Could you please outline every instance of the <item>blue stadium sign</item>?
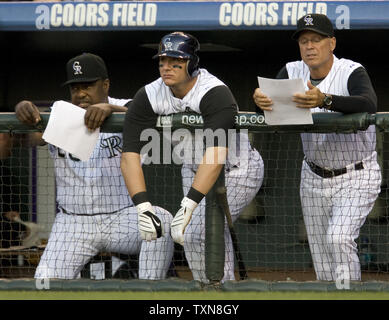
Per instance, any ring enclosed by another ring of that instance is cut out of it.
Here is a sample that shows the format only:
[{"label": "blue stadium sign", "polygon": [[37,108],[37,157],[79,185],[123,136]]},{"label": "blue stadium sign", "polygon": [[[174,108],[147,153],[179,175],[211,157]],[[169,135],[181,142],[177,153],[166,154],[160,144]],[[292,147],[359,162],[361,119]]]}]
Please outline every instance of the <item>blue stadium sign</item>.
[{"label": "blue stadium sign", "polygon": [[333,22],[337,29],[389,29],[389,1],[287,1],[217,2],[124,2],[55,2],[51,3],[27,2],[16,2],[0,3],[0,30],[9,31],[64,31],[87,30],[105,31],[112,30],[197,30],[236,30],[240,29],[255,30],[284,30],[294,29],[299,17],[308,13],[322,13],[327,15]]}]

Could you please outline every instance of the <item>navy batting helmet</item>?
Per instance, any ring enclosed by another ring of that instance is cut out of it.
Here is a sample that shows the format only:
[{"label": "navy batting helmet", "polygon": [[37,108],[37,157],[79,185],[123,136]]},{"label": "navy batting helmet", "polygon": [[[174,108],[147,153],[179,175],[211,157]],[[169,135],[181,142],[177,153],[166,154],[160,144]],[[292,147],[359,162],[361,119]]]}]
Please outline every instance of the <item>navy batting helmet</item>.
[{"label": "navy batting helmet", "polygon": [[164,36],[161,40],[159,46],[158,53],[152,57],[154,59],[160,57],[166,56],[185,59],[189,59],[188,68],[188,75],[195,76],[198,69],[199,58],[196,53],[196,52],[200,50],[200,45],[197,39],[193,36],[189,34],[181,32],[174,32]]}]

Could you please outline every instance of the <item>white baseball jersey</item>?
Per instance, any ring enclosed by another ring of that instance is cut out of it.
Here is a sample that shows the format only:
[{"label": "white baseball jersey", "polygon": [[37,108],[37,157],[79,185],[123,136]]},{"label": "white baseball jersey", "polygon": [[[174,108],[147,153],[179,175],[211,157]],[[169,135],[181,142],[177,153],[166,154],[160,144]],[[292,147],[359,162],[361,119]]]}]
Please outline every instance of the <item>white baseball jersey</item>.
[{"label": "white baseball jersey", "polygon": [[[197,113],[201,113],[200,106],[201,100],[208,91],[217,86],[226,85],[220,80],[211,74],[205,69],[200,68],[196,82],[192,89],[188,92],[184,98],[180,99],[175,97],[169,87],[165,85],[161,78],[145,86],[146,94],[155,113],[161,115],[166,115],[188,111],[192,111]],[[237,142],[230,145],[226,166],[228,168],[237,164],[243,160],[243,157],[247,162],[249,150],[251,149],[249,140],[247,134],[242,134],[238,133],[235,137]],[[199,154],[192,152],[185,152],[183,161],[187,164],[195,164],[194,170],[197,171],[197,164],[201,161],[203,153]],[[197,145],[203,145],[203,136],[200,134],[196,136],[196,141],[193,139],[184,139],[188,144],[189,147]]]},{"label": "white baseball jersey", "polygon": [[[49,145],[49,150],[54,162],[57,192],[57,200],[59,207],[64,209],[68,212],[79,214],[92,214],[111,213],[133,205],[120,170],[120,163],[122,148],[122,133],[100,133],[97,143],[92,155],[88,161],[81,161],[70,154],[52,145]],[[109,97],[110,104],[123,106],[131,100],[125,99],[116,99]]]},{"label": "white baseball jersey", "polygon": [[[327,133],[323,134],[313,133],[303,133],[301,134],[305,156],[317,165],[323,167],[334,169],[343,168],[351,164],[362,160],[372,155],[375,150],[376,143],[375,126],[371,125],[366,131],[359,131],[355,134],[347,134]],[[361,66],[360,64],[347,59],[339,59],[334,55],[334,63],[329,73],[317,87],[324,93],[345,96],[350,96],[347,87],[347,82],[350,75],[354,70]],[[307,82],[310,78],[310,72],[308,66],[302,61],[287,63],[286,67],[290,79],[302,78],[307,90]],[[311,112],[322,112],[325,110],[318,108],[313,108]]]},{"label": "white baseball jersey", "polygon": [[[375,126],[370,126],[367,130],[349,134],[325,133],[326,134],[306,133],[301,134],[304,152],[308,160],[323,168],[330,169],[347,168],[347,172],[333,177],[324,178],[312,171],[307,162],[303,161],[301,174],[300,193],[303,214],[311,253],[317,279],[332,281],[337,280],[339,276],[346,275],[348,280],[361,280],[361,274],[356,241],[367,216],[373,207],[380,191],[381,175],[380,168],[377,162],[377,154],[375,150]],[[344,59],[339,59],[334,56],[334,63],[329,73],[317,86],[321,92],[341,96],[350,96],[347,87],[350,74],[361,65],[350,60]],[[302,78],[305,84],[311,78],[308,66],[302,61],[286,64],[289,78]],[[323,112],[323,109],[316,108],[311,111]],[[353,165],[357,163],[363,163],[357,168]]]}]

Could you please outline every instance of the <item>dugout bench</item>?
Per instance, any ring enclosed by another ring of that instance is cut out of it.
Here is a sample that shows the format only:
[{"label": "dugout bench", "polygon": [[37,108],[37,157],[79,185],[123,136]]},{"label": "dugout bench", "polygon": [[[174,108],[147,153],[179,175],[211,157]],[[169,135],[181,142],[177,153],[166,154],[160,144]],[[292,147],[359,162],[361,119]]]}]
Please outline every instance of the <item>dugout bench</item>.
[{"label": "dugout bench", "polygon": [[[81,271],[80,276],[81,278],[96,279],[96,280],[114,278],[126,279],[137,278],[138,276],[138,261],[137,256],[106,252],[101,252],[92,258],[84,267]],[[29,247],[21,246],[16,246],[8,248],[0,248],[0,278],[33,278],[41,257],[46,246],[44,245],[40,245],[38,246]],[[113,260],[116,258],[123,262],[116,271],[114,275],[112,274],[113,266]],[[98,273],[101,276],[96,276]]]},{"label": "dugout bench", "polygon": [[8,248],[0,248],[0,259],[1,263],[0,268],[0,278],[29,278],[34,276],[35,270],[39,262],[41,256],[45,248],[45,245],[41,245],[39,246],[30,247],[20,246],[16,246]]}]

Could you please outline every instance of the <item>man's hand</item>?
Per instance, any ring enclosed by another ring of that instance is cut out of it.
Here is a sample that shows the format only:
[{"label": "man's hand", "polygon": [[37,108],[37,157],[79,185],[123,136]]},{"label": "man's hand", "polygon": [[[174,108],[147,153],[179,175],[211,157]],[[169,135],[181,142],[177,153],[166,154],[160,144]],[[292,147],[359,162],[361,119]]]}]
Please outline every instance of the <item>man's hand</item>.
[{"label": "man's hand", "polygon": [[25,100],[20,102],[15,106],[15,112],[16,116],[20,122],[21,122],[28,125],[36,125],[41,119],[39,110],[35,104],[34,104],[30,101]]},{"label": "man's hand", "polygon": [[268,111],[271,111],[272,109],[271,105],[273,104],[273,101],[267,96],[258,88],[256,88],[254,92],[253,97],[255,103],[260,109]]},{"label": "man's hand", "polygon": [[20,219],[20,215],[19,212],[15,211],[8,211],[4,213],[4,216],[9,220],[14,221],[18,219]]},{"label": "man's hand", "polygon": [[0,159],[5,159],[11,155],[12,151],[13,141],[13,137],[8,133],[0,133]]},{"label": "man's hand", "polygon": [[186,197],[184,197],[181,203],[181,207],[173,219],[171,225],[171,235],[174,241],[184,246],[184,232],[186,227],[189,223],[191,219],[194,210],[198,204],[194,201]]},{"label": "man's hand", "polygon": [[150,241],[159,238],[164,235],[163,225],[160,220],[156,215],[154,210],[150,202],[144,202],[136,206],[138,213],[138,227],[142,240]]},{"label": "man's hand", "polygon": [[314,108],[322,106],[325,95],[317,87],[313,86],[310,80],[309,79],[307,83],[309,90],[304,93],[305,94],[298,93],[293,95],[293,101],[297,103],[296,107],[303,108]]},{"label": "man's hand", "polygon": [[108,118],[112,113],[112,109],[110,104],[106,103],[97,103],[99,104],[90,105],[87,109],[84,118],[84,122],[87,127],[90,131],[93,131],[101,126],[106,118]]}]

